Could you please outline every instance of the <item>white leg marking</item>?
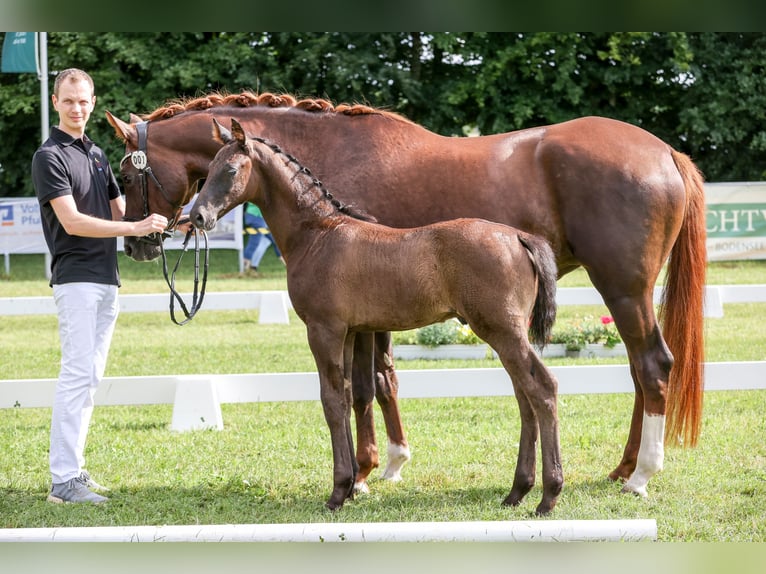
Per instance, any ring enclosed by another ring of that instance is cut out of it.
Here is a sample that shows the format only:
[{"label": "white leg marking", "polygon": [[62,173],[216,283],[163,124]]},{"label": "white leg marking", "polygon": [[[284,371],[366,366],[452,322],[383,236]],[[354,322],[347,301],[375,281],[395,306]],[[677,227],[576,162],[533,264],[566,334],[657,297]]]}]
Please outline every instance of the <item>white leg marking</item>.
[{"label": "white leg marking", "polygon": [[365,480],[355,482],[353,489],[355,494],[366,494],[370,492],[369,486]]},{"label": "white leg marking", "polygon": [[636,469],[624,486],[623,492],[633,492],[643,497],[647,496],[646,484],[653,475],[662,470],[664,457],[664,437],[665,415],[650,415],[644,412],[643,419],[642,433]]},{"label": "white leg marking", "polygon": [[387,465],[382,475],[382,479],[397,482],[402,480],[401,473],[402,467],[410,460],[411,456],[410,451],[408,446],[403,447],[389,442],[387,450]]}]

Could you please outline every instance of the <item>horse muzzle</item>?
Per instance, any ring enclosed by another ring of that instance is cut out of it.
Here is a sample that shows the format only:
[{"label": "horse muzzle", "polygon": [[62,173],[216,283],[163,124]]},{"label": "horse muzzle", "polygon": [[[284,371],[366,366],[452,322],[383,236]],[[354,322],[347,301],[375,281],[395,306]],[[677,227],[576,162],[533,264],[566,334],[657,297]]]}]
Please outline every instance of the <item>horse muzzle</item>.
[{"label": "horse muzzle", "polygon": [[156,260],[161,254],[161,249],[158,241],[147,237],[139,237],[129,236],[124,238],[124,251],[127,256],[136,261],[142,262]]},{"label": "horse muzzle", "polygon": [[199,205],[195,205],[189,213],[190,220],[195,227],[208,231],[212,230],[215,226],[218,219],[217,212],[204,206]]}]

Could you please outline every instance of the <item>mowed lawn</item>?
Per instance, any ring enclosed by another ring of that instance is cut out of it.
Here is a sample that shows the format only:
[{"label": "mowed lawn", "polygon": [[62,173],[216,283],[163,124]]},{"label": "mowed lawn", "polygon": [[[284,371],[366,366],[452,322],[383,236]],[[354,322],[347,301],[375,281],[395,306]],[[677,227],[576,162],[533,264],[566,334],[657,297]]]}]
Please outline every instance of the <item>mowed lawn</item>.
[{"label": "mowed lawn", "polygon": [[[511,485],[517,454],[519,418],[514,396],[493,398],[402,399],[402,415],[414,455],[399,484],[372,479],[370,493],[349,501],[339,513],[329,513],[323,505],[330,492],[332,475],[329,436],[318,401],[222,405],[225,430],[176,433],[169,429],[173,405],[97,407],[86,452],[90,471],[112,488],[110,503],[101,507],[57,506],[46,503],[49,409],[6,408],[0,421],[0,436],[7,452],[0,460],[0,528],[97,525],[504,520],[529,520],[540,497],[539,484],[517,509],[500,506]],[[697,449],[667,448],[664,470],[650,482],[648,500],[620,494],[620,486],[605,479],[622,455],[633,401],[632,393],[560,396],[561,444],[566,485],[551,520],[656,518],[660,541],[766,541],[766,421],[766,391],[719,391],[706,393],[702,438]],[[293,313],[290,325],[259,325],[257,312],[209,311],[204,310],[184,328],[172,325],[166,313],[125,313],[119,318],[107,376],[129,375],[314,371],[314,365],[305,341],[305,329]],[[58,338],[54,316],[1,317],[2,379],[55,377],[58,365]],[[707,361],[766,361],[766,303],[726,304],[724,318],[706,320]],[[208,290],[284,289],[284,271],[273,256],[265,261],[261,279],[238,278],[231,254],[214,252]],[[38,259],[13,257],[11,278],[0,279],[0,296],[50,295]],[[710,264],[709,283],[766,283],[766,262]],[[162,292],[164,288],[158,265],[122,261],[124,293]],[[429,368],[499,367],[497,360],[475,361],[399,361],[398,369]],[[619,359],[549,359],[551,365],[626,362]],[[602,313],[604,309],[560,307],[560,317],[572,313]],[[378,438],[385,464],[385,430],[376,408]],[[562,279],[561,286],[588,285],[580,273]],[[189,285],[189,273],[180,278]]]}]

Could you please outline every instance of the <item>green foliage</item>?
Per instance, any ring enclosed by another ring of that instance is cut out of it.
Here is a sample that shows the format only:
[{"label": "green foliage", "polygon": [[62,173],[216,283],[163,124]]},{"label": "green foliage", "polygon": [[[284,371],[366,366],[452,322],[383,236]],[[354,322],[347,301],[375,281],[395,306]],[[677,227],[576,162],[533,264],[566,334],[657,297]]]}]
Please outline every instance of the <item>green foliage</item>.
[{"label": "green foliage", "polygon": [[[243,90],[287,92],[302,96],[325,97],[335,102],[364,102],[396,111],[442,135],[461,135],[473,127],[487,134],[553,123],[592,114],[612,117],[640,125],[694,158],[710,181],[766,180],[762,159],[766,144],[766,73],[766,33],[478,33],[219,32],[211,33],[98,33],[52,32],[48,34],[48,66],[52,78],[58,70],[73,66],[84,68],[94,77],[98,102],[87,133],[104,148],[115,169],[124,149],[103,117],[105,109],[127,120],[129,113],[145,114],[170,100],[216,91],[235,92]],[[0,146],[0,196],[32,196],[28,162],[40,141],[40,84],[34,74],[0,74],[0,131],[13,145]],[[50,124],[59,120],[51,108]]]},{"label": "green foliage", "polygon": [[417,329],[393,334],[395,344],[410,345],[416,344],[431,347],[442,345],[458,344],[467,345],[482,344],[481,340],[471,329],[467,324],[462,324],[456,319],[449,319],[451,320],[433,324]]},{"label": "green foliage", "polygon": [[576,351],[584,349],[587,344],[600,344],[612,348],[622,341],[612,318],[608,316],[602,316],[597,319],[591,315],[582,316],[577,315],[572,318],[562,321],[557,321],[553,329],[549,344],[564,344],[567,351]]},{"label": "green foliage", "polygon": [[[602,315],[597,318],[593,315],[582,316],[578,314],[570,317],[559,318],[554,326],[549,343],[554,344],[564,344],[567,350],[572,351],[583,350],[587,344],[601,344],[610,349],[622,342],[621,338],[611,317]],[[437,323],[415,330],[394,335],[394,343],[399,344],[417,344],[431,347],[454,344],[483,344],[482,340],[474,333],[468,325],[462,325],[456,320],[450,320],[445,322]]]}]

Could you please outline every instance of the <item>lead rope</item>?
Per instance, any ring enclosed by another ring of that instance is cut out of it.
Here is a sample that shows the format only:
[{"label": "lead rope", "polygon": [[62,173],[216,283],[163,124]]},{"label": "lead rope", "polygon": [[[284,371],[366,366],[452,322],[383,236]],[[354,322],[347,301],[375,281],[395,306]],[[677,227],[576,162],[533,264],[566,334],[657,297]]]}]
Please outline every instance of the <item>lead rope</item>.
[{"label": "lead rope", "polygon": [[[187,233],[182,245],[181,252],[171,274],[168,273],[167,259],[162,240],[159,243],[162,256],[163,274],[170,291],[170,303],[169,307],[171,319],[175,324],[181,326],[189,322],[194,317],[201,307],[204,298],[209,265],[209,248],[208,237],[205,231],[200,229],[190,229]],[[181,296],[175,288],[175,277],[183,256],[187,250],[189,239],[193,233],[195,237],[195,248],[194,287],[191,310],[188,309]],[[200,233],[204,239],[204,267],[200,289],[200,242],[199,237]],[[174,303],[177,299],[186,318],[180,322],[176,319]]]}]

